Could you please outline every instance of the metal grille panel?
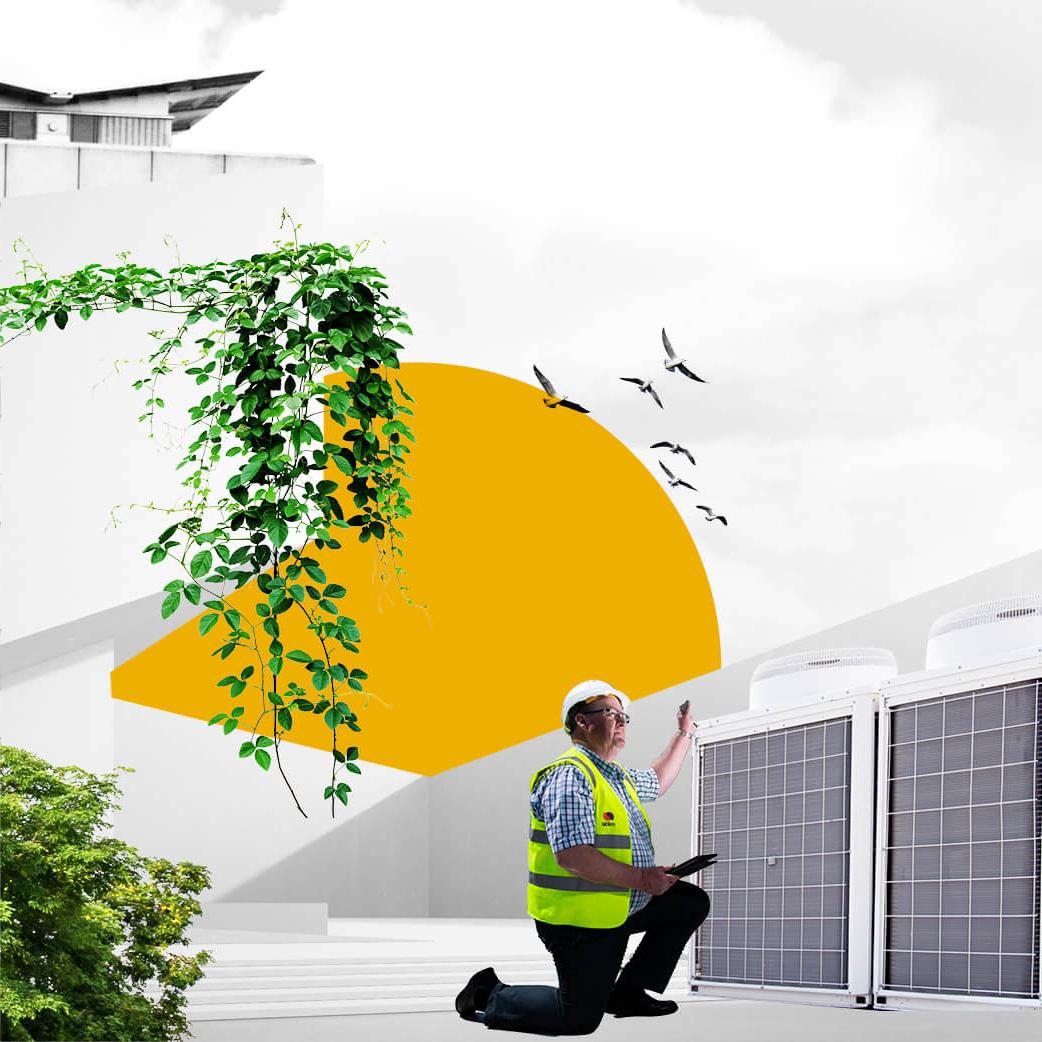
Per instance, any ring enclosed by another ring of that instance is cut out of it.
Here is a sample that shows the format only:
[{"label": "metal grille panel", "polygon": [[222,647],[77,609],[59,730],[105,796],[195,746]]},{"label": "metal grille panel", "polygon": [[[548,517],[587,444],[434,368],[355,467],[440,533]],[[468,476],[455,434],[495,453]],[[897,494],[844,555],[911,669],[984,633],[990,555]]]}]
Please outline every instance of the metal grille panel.
[{"label": "metal grille panel", "polygon": [[713,908],[697,939],[695,977],[704,981],[810,988],[846,988],[847,980],[851,720],[846,718],[802,725],[705,744],[700,753],[699,851],[719,853],[718,865],[702,873],[700,884],[709,893]]},{"label": "metal grille panel", "polygon": [[1039,998],[1039,861],[1042,830],[1039,720],[1042,715],[1042,681],[1034,680],[901,704],[891,709],[886,835],[883,988],[898,991],[1018,998]]}]

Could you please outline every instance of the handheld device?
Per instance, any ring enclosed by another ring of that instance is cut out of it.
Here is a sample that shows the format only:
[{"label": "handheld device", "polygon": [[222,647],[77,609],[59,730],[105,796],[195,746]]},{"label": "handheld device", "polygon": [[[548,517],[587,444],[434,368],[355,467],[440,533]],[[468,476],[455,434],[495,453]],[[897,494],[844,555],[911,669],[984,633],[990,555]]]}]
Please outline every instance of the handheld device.
[{"label": "handheld device", "polygon": [[697,855],[668,870],[669,874],[682,878],[696,873],[715,864],[717,859],[717,853]]}]

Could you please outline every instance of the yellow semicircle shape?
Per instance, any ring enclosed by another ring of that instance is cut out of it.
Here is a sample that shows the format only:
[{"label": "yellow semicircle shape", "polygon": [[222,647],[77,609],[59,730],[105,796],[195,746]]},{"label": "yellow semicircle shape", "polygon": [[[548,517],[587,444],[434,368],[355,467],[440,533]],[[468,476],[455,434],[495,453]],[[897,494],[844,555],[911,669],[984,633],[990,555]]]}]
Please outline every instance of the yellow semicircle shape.
[{"label": "yellow semicircle shape", "polygon": [[[710,586],[691,535],[662,485],[629,450],[590,416],[545,407],[539,389],[480,369],[433,363],[408,363],[396,375],[415,401],[410,423],[417,438],[407,462],[414,515],[403,522],[405,583],[416,608],[380,572],[373,543],[358,545],[353,531],[343,530],[343,548],[317,554],[329,580],[347,587],[342,609],[361,629],[360,655],[343,654],[345,665],[367,671],[366,694],[346,697],[363,730],[352,738],[364,760],[430,776],[558,728],[563,694],[582,679],[601,678],[637,699],[720,667],[719,630]],[[201,639],[194,619],[113,671],[112,690],[115,698],[205,720],[239,702],[247,706],[242,727],[225,741],[238,745],[260,711],[260,692],[252,689],[233,702],[217,681],[251,662],[242,651],[223,661],[213,656],[223,624]],[[328,750],[331,735],[320,717],[300,715],[285,740]],[[288,612],[282,615],[285,648],[308,647],[313,638]],[[245,615],[261,597],[253,583],[230,598]],[[303,669],[287,661],[283,674],[309,686]],[[326,476],[340,482],[343,476],[331,467]],[[327,419],[326,438],[338,438]]]}]

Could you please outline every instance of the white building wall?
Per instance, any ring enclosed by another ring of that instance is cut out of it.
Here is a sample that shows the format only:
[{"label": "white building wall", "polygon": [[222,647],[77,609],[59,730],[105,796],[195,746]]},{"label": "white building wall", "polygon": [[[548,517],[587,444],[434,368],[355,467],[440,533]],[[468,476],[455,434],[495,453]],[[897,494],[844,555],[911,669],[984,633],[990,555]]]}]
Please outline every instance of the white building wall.
[{"label": "white building wall", "polygon": [[63,142],[60,134],[40,134],[53,140],[26,141],[0,141],[0,199],[101,187],[112,185],[185,182],[194,178],[227,173],[253,174],[258,171],[313,166],[313,161],[303,156],[202,153],[174,150],[168,147],[141,147],[69,143],[67,126]]},{"label": "white building wall", "polygon": [[[114,527],[111,512],[119,505],[177,502],[183,492],[175,467],[185,447],[184,406],[197,392],[171,380],[164,395],[168,405],[151,441],[146,426],[137,422],[145,398],[130,386],[154,341],[146,334],[165,320],[150,312],[130,312],[120,315],[96,315],[86,324],[74,315],[64,333],[52,327],[0,346],[0,447],[3,473],[0,487],[0,574],[4,590],[17,593],[0,599],[0,642],[5,643],[159,591],[170,576],[140,552],[165,525],[164,516],[139,507],[122,511],[123,523]],[[137,262],[168,266],[177,263],[177,253],[162,244],[165,236],[174,237],[185,262],[249,255],[288,233],[278,230],[282,207],[289,209],[308,235],[320,236],[321,170],[308,166],[191,180],[174,184],[111,188],[5,201],[0,210],[0,284],[18,281],[17,263],[10,244],[21,237],[48,271],[62,274],[92,261],[113,262],[118,251],[129,250]]]},{"label": "white building wall", "polygon": [[0,742],[25,749],[56,765],[76,765],[95,773],[111,771],[114,765],[114,715],[110,676],[113,666],[113,643],[108,641],[57,657],[49,662],[0,677]]},{"label": "white building wall", "polygon": [[[251,762],[236,759],[236,752],[244,737],[237,732],[228,736],[198,720],[110,699],[114,709],[116,762],[135,770],[122,778],[123,806],[114,823],[116,834],[148,855],[200,862],[210,868],[212,884],[206,900],[327,902],[333,915],[377,914],[366,909],[367,893],[380,878],[371,866],[386,858],[389,868],[407,866],[416,855],[415,830],[382,829],[369,845],[373,857],[359,866],[355,838],[360,817],[372,820],[387,800],[392,816],[401,817],[402,805],[412,807],[414,800],[404,790],[412,788],[418,796],[428,780],[412,773],[361,761],[362,775],[349,776],[353,792],[347,807],[338,803],[335,820],[321,794],[328,781],[331,758],[326,751],[284,744],[282,754],[285,770],[308,817],[301,816],[273,765],[267,773]],[[385,911],[381,914],[426,914],[426,871],[421,881],[413,881],[400,896],[406,911]]]}]

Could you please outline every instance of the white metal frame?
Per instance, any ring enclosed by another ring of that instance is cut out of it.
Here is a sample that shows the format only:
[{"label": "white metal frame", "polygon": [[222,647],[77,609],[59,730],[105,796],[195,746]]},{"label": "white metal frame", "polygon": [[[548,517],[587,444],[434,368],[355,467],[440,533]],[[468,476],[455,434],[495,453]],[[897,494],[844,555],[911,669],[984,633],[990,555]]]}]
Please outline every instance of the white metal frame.
[{"label": "white metal frame", "polygon": [[[1028,648],[1021,651],[990,658],[967,667],[948,667],[901,676],[883,682],[880,687],[878,758],[877,768],[875,882],[874,904],[873,1001],[879,1009],[929,1009],[969,1007],[994,1007],[1042,1009],[1042,999],[1031,999],[888,990],[882,986],[883,974],[887,884],[886,867],[887,816],[889,812],[890,733],[892,708],[928,699],[1042,678],[1042,648]],[[1036,910],[1040,905],[1042,894],[1036,893]]]},{"label": "white metal frame", "polygon": [[692,777],[692,815],[691,852],[696,854],[700,820],[699,782],[701,749],[706,745],[732,738],[787,729],[798,725],[847,718],[851,719],[850,776],[850,841],[847,920],[847,988],[837,989],[716,982],[707,982],[695,976],[695,940],[689,950],[689,980],[691,989],[701,995],[793,1001],[810,1004],[867,1008],[872,1002],[872,923],[871,906],[874,839],[872,833],[873,817],[876,716],[878,688],[855,688],[825,696],[804,704],[777,709],[752,710],[700,722],[696,733]]}]

